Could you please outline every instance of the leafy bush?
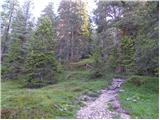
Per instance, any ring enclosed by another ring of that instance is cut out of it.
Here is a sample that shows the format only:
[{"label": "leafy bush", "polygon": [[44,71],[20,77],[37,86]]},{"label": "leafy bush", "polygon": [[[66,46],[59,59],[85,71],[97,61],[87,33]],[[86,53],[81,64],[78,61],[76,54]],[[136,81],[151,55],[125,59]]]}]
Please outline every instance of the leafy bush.
[{"label": "leafy bush", "polygon": [[132,37],[124,36],[121,38],[120,45],[121,46],[117,46],[112,49],[108,57],[107,62],[107,69],[112,72],[122,73],[125,72],[130,73],[134,73],[136,68],[135,65],[135,56],[134,41],[130,38]]},{"label": "leafy bush", "polygon": [[122,57],[122,66],[124,66],[126,70],[126,72],[134,72],[135,70],[135,55],[134,40],[130,38],[132,37],[125,36],[124,35],[121,41],[121,45]]},{"label": "leafy bush", "polygon": [[106,65],[105,60],[102,59],[104,58],[102,58],[100,49],[97,49],[93,54],[91,57],[92,57],[93,61],[93,67],[91,71],[91,78],[95,78],[102,77],[104,74],[106,70]]},{"label": "leafy bush", "polygon": [[120,64],[119,53],[117,48],[113,48],[111,52],[108,57],[106,65],[108,66],[106,66],[108,71],[114,72],[117,66]]},{"label": "leafy bush", "polygon": [[136,55],[137,72],[140,75],[157,75],[158,77],[158,71],[159,65],[158,60],[159,62],[159,54],[158,50],[159,52],[158,40],[150,38],[146,38],[148,37],[142,34],[140,35],[138,35],[137,38],[136,43],[137,41],[136,48],[137,48]]}]

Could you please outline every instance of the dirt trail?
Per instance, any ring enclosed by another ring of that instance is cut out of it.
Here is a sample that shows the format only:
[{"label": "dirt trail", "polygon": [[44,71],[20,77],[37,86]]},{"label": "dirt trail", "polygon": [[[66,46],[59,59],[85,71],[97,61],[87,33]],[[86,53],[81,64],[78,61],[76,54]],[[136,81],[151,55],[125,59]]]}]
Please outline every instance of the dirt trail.
[{"label": "dirt trail", "polygon": [[121,108],[121,107],[118,96],[118,91],[119,93],[120,89],[121,84],[126,80],[120,79],[113,79],[112,84],[108,89],[104,90],[101,91],[101,95],[94,101],[88,101],[85,106],[80,109],[77,113],[77,118],[82,119],[109,119],[114,118],[129,119],[130,117],[127,111]]}]

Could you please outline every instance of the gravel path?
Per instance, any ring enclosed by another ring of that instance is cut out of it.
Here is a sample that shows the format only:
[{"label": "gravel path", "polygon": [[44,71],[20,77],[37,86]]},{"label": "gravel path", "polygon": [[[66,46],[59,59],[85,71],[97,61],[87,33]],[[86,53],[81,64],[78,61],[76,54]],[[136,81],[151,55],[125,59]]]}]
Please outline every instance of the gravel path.
[{"label": "gravel path", "polygon": [[119,100],[118,95],[117,95],[120,90],[120,88],[121,84],[126,80],[120,79],[113,79],[112,84],[108,89],[104,90],[101,91],[101,94],[95,101],[89,102],[86,103],[86,106],[82,107],[77,113],[77,118],[80,119],[108,119],[115,118],[128,119],[131,117],[128,115],[128,111],[125,110],[121,108]]}]

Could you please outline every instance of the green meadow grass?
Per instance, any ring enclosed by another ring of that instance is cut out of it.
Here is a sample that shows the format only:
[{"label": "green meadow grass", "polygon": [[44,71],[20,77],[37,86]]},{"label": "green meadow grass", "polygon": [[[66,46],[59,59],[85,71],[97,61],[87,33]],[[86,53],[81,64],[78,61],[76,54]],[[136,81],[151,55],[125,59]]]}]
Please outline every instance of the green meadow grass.
[{"label": "green meadow grass", "polygon": [[121,103],[124,108],[128,110],[132,118],[147,119],[158,119],[159,109],[159,81],[158,77],[154,77],[138,76],[131,76],[125,84],[124,84],[122,89],[126,90],[124,92],[119,93]]},{"label": "green meadow grass", "polygon": [[[80,106],[80,104],[75,102],[76,97],[80,96],[80,94],[90,91],[96,91],[107,87],[110,83],[114,74],[107,74],[103,78],[95,79],[90,79],[90,71],[82,71],[66,71],[60,76],[57,84],[49,85],[45,87],[37,89],[33,89],[23,88],[24,84],[23,80],[19,80],[7,81],[3,81],[1,84],[1,109],[3,113],[1,118],[22,118],[26,119],[30,118],[48,118],[52,119],[57,118],[76,118],[76,113]],[[159,88],[158,83],[158,78],[154,77],[133,76],[122,86],[125,91],[119,93],[121,103],[124,108],[128,110],[132,118],[158,118],[158,92]]]},{"label": "green meadow grass", "polygon": [[[58,118],[75,118],[76,111],[79,109],[80,105],[73,102],[77,96],[78,96],[82,93],[88,91],[96,91],[103,88],[107,87],[108,83],[107,79],[105,78],[98,79],[92,80],[89,79],[89,71],[68,71],[61,75],[60,78],[59,82],[56,84],[37,89],[30,89],[22,87],[24,86],[23,79],[21,83],[15,80],[13,81],[5,81],[1,83],[2,88],[1,91],[2,92],[1,99],[1,108],[3,113],[2,118],[33,118],[51,118],[49,119]],[[108,80],[112,78],[107,76]]]}]

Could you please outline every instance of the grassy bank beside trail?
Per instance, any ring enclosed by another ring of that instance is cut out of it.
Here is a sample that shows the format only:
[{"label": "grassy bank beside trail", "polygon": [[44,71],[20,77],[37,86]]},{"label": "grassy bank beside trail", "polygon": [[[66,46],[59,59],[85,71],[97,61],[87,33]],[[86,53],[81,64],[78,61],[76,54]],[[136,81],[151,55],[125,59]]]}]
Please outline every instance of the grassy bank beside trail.
[{"label": "grassy bank beside trail", "polygon": [[113,78],[109,75],[104,78],[92,80],[89,77],[89,71],[70,71],[68,72],[63,72],[65,73],[61,76],[61,80],[56,84],[37,89],[30,89],[22,87],[24,86],[23,82],[19,82],[15,80],[13,81],[5,81],[1,83],[1,95],[1,105],[2,118],[24,118],[22,119],[29,118],[51,118],[49,119],[58,118],[75,118],[75,114],[78,109],[79,109],[80,105],[78,104],[74,104],[75,98],[81,94],[82,93],[90,91],[96,91],[101,89],[107,87],[107,86],[109,82],[107,82]]},{"label": "grassy bank beside trail", "polygon": [[127,109],[129,112],[132,118],[147,119],[158,119],[159,109],[159,81],[158,77],[154,77],[138,76],[133,76],[128,79],[128,81],[123,85],[122,89],[125,90],[119,94],[121,103],[123,108]]}]

